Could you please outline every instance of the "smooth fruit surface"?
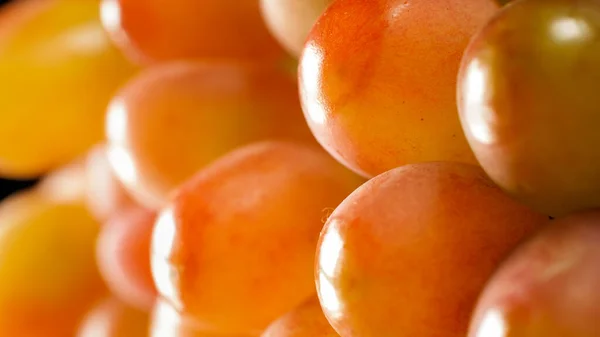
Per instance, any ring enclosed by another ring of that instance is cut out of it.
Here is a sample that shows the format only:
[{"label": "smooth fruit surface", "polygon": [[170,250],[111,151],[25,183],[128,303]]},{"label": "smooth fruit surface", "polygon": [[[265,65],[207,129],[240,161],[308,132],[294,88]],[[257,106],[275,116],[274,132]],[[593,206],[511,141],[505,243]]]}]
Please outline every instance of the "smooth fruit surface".
[{"label": "smooth fruit surface", "polygon": [[85,152],[90,146],[102,138],[103,122],[106,106],[117,87],[134,72],[133,68],[111,44],[101,27],[98,16],[98,1],[60,0],[24,0],[4,6],[0,11],[0,89],[3,98],[0,102],[0,175],[12,177],[28,177],[40,175],[69,162]]},{"label": "smooth fruit surface", "polygon": [[145,63],[160,62],[177,59],[218,58],[241,59],[255,61],[271,61],[282,57],[284,53],[275,40],[269,33],[260,15],[258,0],[152,0],[103,0],[101,10],[103,24],[115,42],[128,54],[138,61]]},{"label": "smooth fruit surface", "polygon": [[317,20],[327,7],[333,0],[261,0],[261,10],[266,23],[272,33],[277,39],[288,51],[294,55],[299,56],[303,49],[309,33]]},{"label": "smooth fruit surface", "polygon": [[[150,322],[148,313],[130,307],[115,299],[107,299],[100,303],[91,311],[86,315],[76,337],[148,337]],[[172,335],[168,337],[179,337]]]},{"label": "smooth fruit surface", "polygon": [[591,0],[574,1],[568,0],[531,0],[516,2],[508,6],[477,35],[466,52],[459,79],[459,104],[462,122],[468,139],[480,163],[495,182],[518,199],[546,213],[559,216],[574,211],[600,206],[600,134],[596,128],[600,123],[600,96],[596,90],[600,75],[600,2]]},{"label": "smooth fruit surface", "polygon": [[43,336],[54,337],[72,336],[80,319],[94,302],[106,293],[94,262],[94,247],[99,226],[85,209],[82,202],[60,202],[49,198],[35,190],[18,194],[4,201],[0,207],[0,335],[5,336],[34,337]]},{"label": "smooth fruit surface", "polygon": [[136,206],[136,202],[132,199],[129,193],[113,171],[109,162],[105,145],[99,145],[92,149],[88,154],[85,160],[85,193],[87,206],[91,213],[100,221],[104,222],[110,219],[111,217]]},{"label": "smooth fruit surface", "polygon": [[313,138],[304,123],[298,97],[296,84],[287,74],[273,66],[256,66],[233,63],[209,63],[179,62],[151,68],[129,83],[112,102],[107,116],[107,128],[109,159],[116,173],[138,200],[148,207],[158,208],[164,205],[173,190],[199,170],[220,156],[237,147],[253,141],[269,139],[291,139],[312,142]]},{"label": "smooth fruit surface", "polygon": [[475,160],[462,132],[456,109],[456,76],[463,51],[471,37],[498,8],[492,0],[337,0],[329,7],[312,30],[300,61],[299,79],[303,108],[309,125],[319,142],[337,159],[355,171],[367,176],[373,176],[405,164],[428,161],[456,161],[474,163]]},{"label": "smooth fruit surface", "polygon": [[260,337],[340,337],[331,326],[325,317],[318,298],[314,297],[308,301],[272,323]]},{"label": "smooth fruit surface", "polygon": [[294,308],[315,292],[313,269],[315,249],[324,216],[357,186],[358,180],[320,149],[284,142],[262,142],[243,147],[228,154],[200,172],[182,187],[158,219],[154,232],[152,265],[154,278],[160,294],[180,312],[185,312],[209,329],[235,333],[259,333],[271,322]]},{"label": "smooth fruit surface", "polygon": [[574,215],[558,220],[517,251],[500,269],[487,287],[480,301],[469,336],[478,337],[492,336],[497,337],[530,337],[534,336],[555,337],[596,337],[600,331],[600,294],[597,289],[600,282],[600,271],[598,267],[600,259],[600,212],[587,213]]},{"label": "smooth fruit surface", "polygon": [[185,317],[179,313],[170,305],[164,301],[160,300],[156,304],[152,316],[152,320],[150,337],[227,337],[258,337],[255,335],[226,334],[224,333],[204,331],[198,323],[188,317]]},{"label": "smooth fruit surface", "polygon": [[153,282],[150,264],[150,244],[156,216],[155,212],[149,211],[138,207],[130,209],[114,216],[103,227],[98,239],[96,255],[101,274],[114,295],[131,306],[148,311],[152,308],[156,299],[156,289]]},{"label": "smooth fruit surface", "polygon": [[518,204],[507,196],[488,179],[480,168],[471,165],[452,163],[425,163],[406,166],[389,171],[370,180],[349,196],[332,214],[322,232],[317,255],[316,274],[318,292],[324,312],[338,333],[343,337],[417,336],[424,337],[462,337],[466,335],[471,314],[479,293],[505,256],[521,241],[548,221],[547,217]]}]

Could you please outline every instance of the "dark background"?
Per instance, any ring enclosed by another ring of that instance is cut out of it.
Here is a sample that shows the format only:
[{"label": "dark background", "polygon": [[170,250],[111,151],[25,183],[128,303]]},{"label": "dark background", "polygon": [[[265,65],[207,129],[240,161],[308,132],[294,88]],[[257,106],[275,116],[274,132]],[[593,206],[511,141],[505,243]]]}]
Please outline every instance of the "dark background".
[{"label": "dark background", "polygon": [[[29,180],[19,181],[3,179],[0,178],[0,200],[13,193],[16,191],[32,186],[37,180]],[[6,3],[10,2],[10,0],[0,0],[0,6]]]}]

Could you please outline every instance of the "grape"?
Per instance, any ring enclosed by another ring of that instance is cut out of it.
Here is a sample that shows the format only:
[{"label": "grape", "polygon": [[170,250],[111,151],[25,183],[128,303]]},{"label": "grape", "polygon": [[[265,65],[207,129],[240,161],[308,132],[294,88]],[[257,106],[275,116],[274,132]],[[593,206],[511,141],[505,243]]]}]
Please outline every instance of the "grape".
[{"label": "grape", "polygon": [[155,307],[153,314],[150,337],[234,337],[255,337],[255,335],[237,335],[214,333],[203,331],[201,327],[199,327],[197,323],[190,319],[179,314],[174,308],[164,301],[158,301]]},{"label": "grape", "polygon": [[326,319],[318,300],[315,296],[305,303],[279,319],[270,325],[268,329],[262,334],[262,337],[340,337],[333,329]]},{"label": "grape", "polygon": [[600,330],[600,294],[598,286],[600,282],[600,271],[598,267],[600,259],[600,213],[596,212],[574,215],[558,220],[513,254],[488,285],[479,303],[472,327],[470,336],[477,337],[489,336],[500,337],[531,337],[535,336],[554,337],[597,337]]},{"label": "grape", "polygon": [[5,336],[34,337],[61,337],[74,335],[77,323],[90,305],[105,294],[105,289],[99,276],[94,261],[94,246],[99,226],[84,208],[82,202],[66,201],[57,201],[36,190],[21,193],[3,201],[0,207],[0,271],[0,335]]},{"label": "grape", "polygon": [[149,330],[149,317],[147,313],[131,308],[115,299],[107,299],[102,302],[86,316],[78,332],[77,337],[147,337]]},{"label": "grape", "polygon": [[110,166],[107,155],[105,146],[98,146],[91,150],[86,159],[85,167],[86,169],[86,200],[88,208],[99,221],[106,221],[112,216],[120,213],[136,206],[135,202],[115,175]]},{"label": "grape", "polygon": [[189,178],[197,171],[220,156],[237,147],[253,141],[275,138],[295,139],[313,142],[312,137],[303,120],[295,83],[284,73],[271,66],[252,66],[233,63],[207,63],[179,62],[150,69],[128,84],[114,100],[109,109],[107,128],[110,161],[118,176],[141,203],[150,208],[159,208],[165,204],[171,191]]},{"label": "grape", "polygon": [[36,188],[40,193],[44,194],[46,198],[64,202],[80,202],[84,199],[86,194],[85,179],[85,166],[82,159],[78,159],[53,171],[41,180],[39,184]]},{"label": "grape", "polygon": [[33,0],[24,0],[0,8],[0,90],[3,98],[0,102],[0,175],[11,177],[33,177],[47,172],[69,162],[85,152],[93,144],[101,139],[106,105],[117,86],[135,70],[110,43],[104,33],[97,17],[98,1],[58,0],[37,1]]},{"label": "grape", "polygon": [[492,0],[340,0],[333,3],[312,30],[300,61],[299,76],[302,103],[309,125],[319,142],[335,157],[350,168],[366,176],[372,176],[405,164],[438,160],[476,162],[462,133],[456,110],[456,77],[462,53],[470,38],[498,7]]},{"label": "grape", "polygon": [[270,30],[277,39],[288,51],[294,55],[300,55],[308,35],[311,29],[319,17],[333,0],[261,0],[261,7],[263,16]]},{"label": "grape", "polygon": [[258,0],[160,0],[156,1],[140,0],[103,0],[101,8],[103,24],[115,42],[131,57],[141,63],[150,63],[177,59],[204,58],[223,58],[262,61],[276,60],[282,58],[285,54],[267,30],[260,15]]},{"label": "grape", "polygon": [[547,222],[548,218],[513,201],[492,183],[479,167],[457,163],[426,163],[406,166],[392,170],[374,178],[355,191],[333,212],[322,232],[317,255],[316,279],[319,296],[325,313],[335,329],[342,337],[364,337],[379,336],[462,337],[466,335],[470,316],[478,296],[487,281],[502,260],[518,243]]},{"label": "grape", "polygon": [[185,312],[210,329],[234,333],[258,333],[274,320],[292,309],[314,293],[313,269],[315,249],[321,227],[329,209],[335,206],[358,185],[358,180],[325,154],[314,148],[284,142],[263,142],[250,145],[231,152],[200,172],[180,188],[170,205],[164,210],[156,224],[152,245],[153,253],[152,266],[154,279],[160,294],[181,312]]},{"label": "grape", "polygon": [[461,68],[459,92],[461,117],[467,137],[478,159],[488,174],[498,185],[523,202],[552,215],[560,216],[571,212],[600,206],[600,134],[597,129],[600,122],[600,96],[596,90],[600,77],[600,2],[587,0],[578,1],[564,0],[532,0],[516,2],[507,7],[476,36],[467,51]]},{"label": "grape", "polygon": [[153,306],[156,296],[156,290],[153,282],[150,265],[150,243],[156,216],[154,212],[148,211],[141,208],[134,208],[114,216],[103,228],[99,237],[97,247],[97,260],[102,275],[109,287],[116,296],[127,304],[141,309],[148,310]]}]

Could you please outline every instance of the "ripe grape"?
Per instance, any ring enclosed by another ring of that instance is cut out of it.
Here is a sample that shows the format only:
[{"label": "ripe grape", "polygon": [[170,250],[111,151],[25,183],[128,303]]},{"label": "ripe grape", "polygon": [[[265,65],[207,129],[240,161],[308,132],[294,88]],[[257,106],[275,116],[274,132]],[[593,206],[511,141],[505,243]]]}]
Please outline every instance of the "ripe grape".
[{"label": "ripe grape", "polygon": [[331,2],[333,0],[261,0],[261,10],[268,27],[273,34],[282,45],[290,52],[294,55],[300,55],[310,31],[317,20]]},{"label": "ripe grape", "polygon": [[153,306],[156,296],[156,291],[152,277],[150,263],[150,244],[156,216],[154,212],[139,208],[133,208],[114,216],[102,229],[97,246],[97,260],[102,275],[109,287],[116,296],[127,304],[141,309],[148,310]]},{"label": "ripe grape", "polygon": [[171,203],[163,212],[156,224],[152,245],[153,255],[152,263],[153,275],[160,294],[181,312],[185,312],[210,329],[234,333],[258,333],[274,320],[292,309],[314,293],[313,268],[316,243],[328,209],[334,207],[357,186],[359,180],[318,149],[285,142],[262,142],[250,145],[231,152],[203,170],[181,187]]},{"label": "ripe grape", "polygon": [[157,303],[153,312],[150,337],[226,337],[256,337],[256,335],[223,334],[216,332],[206,332],[194,321],[186,317],[184,317],[179,313],[170,305],[164,301],[160,300]]},{"label": "ripe grape", "polygon": [[34,337],[56,337],[73,336],[78,322],[83,316],[90,305],[106,293],[94,262],[94,247],[99,226],[85,209],[82,202],[66,201],[59,201],[49,198],[43,193],[34,190],[21,193],[3,201],[0,207],[0,271],[0,335],[5,336]]},{"label": "ripe grape", "polygon": [[289,313],[285,315],[270,325],[260,337],[340,337],[338,335],[325,318],[323,311],[317,298],[311,298],[311,299]]},{"label": "ripe grape", "polygon": [[69,162],[85,152],[90,146],[102,138],[103,122],[106,105],[117,86],[135,70],[110,43],[99,22],[97,1],[60,0],[37,1],[33,0],[23,0],[0,8],[0,91],[3,97],[0,101],[0,175],[11,177],[30,177],[39,175]]},{"label": "ripe grape", "polygon": [[426,163],[406,166],[389,171],[372,179],[349,196],[332,214],[322,232],[317,255],[316,279],[319,296],[325,313],[335,329],[343,337],[413,336],[428,337],[462,337],[466,335],[470,316],[479,294],[488,279],[503,259],[519,242],[548,221],[547,217],[518,204],[507,196],[488,179],[480,168],[466,164],[450,163]]},{"label": "ripe grape", "polygon": [[111,104],[107,118],[107,131],[110,161],[118,176],[141,203],[150,208],[158,208],[164,205],[172,191],[197,171],[220,156],[237,147],[253,141],[275,138],[294,139],[312,142],[312,137],[303,120],[295,83],[283,72],[271,66],[253,66],[234,63],[210,63],[180,62],[149,69],[127,85]]},{"label": "ripe grape", "polygon": [[576,336],[581,337],[597,337],[600,331],[600,294],[599,290],[600,276],[599,262],[600,258],[600,213],[596,212],[574,215],[559,220],[542,232],[512,255],[488,285],[479,303],[477,312],[469,336],[478,337],[490,336],[497,337],[529,337],[533,336],[556,337]]},{"label": "ripe grape", "polygon": [[268,31],[260,15],[258,0],[161,0],[157,1],[139,0],[103,0],[101,8],[103,24],[115,42],[130,56],[140,62],[147,63],[179,59],[210,58],[228,58],[260,61],[277,60],[285,54]]},{"label": "ripe grape", "polygon": [[135,202],[131,197],[123,185],[118,179],[111,168],[108,158],[105,145],[100,145],[91,150],[86,159],[85,167],[86,169],[86,199],[87,205],[90,211],[99,221],[106,221],[113,216],[136,206]]},{"label": "ripe grape", "polygon": [[465,54],[459,80],[459,104],[463,125],[468,139],[480,163],[495,182],[518,199],[544,212],[559,216],[577,210],[600,207],[600,134],[597,127],[600,123],[600,96],[597,89],[600,75],[600,2],[591,0],[574,1],[568,0],[531,0],[517,2],[507,7],[476,36]]},{"label": "ripe grape", "polygon": [[[77,337],[147,337],[149,332],[149,315],[145,312],[129,307],[115,299],[107,299],[100,303],[92,311],[87,314],[78,332]],[[177,337],[173,335],[169,337]]]},{"label": "ripe grape", "polygon": [[333,3],[319,20],[310,34],[300,62],[299,77],[302,104],[310,127],[318,140],[333,156],[353,170],[368,177],[405,164],[438,160],[476,162],[461,130],[456,108],[456,77],[462,53],[472,35],[499,7],[493,0],[338,0]]}]

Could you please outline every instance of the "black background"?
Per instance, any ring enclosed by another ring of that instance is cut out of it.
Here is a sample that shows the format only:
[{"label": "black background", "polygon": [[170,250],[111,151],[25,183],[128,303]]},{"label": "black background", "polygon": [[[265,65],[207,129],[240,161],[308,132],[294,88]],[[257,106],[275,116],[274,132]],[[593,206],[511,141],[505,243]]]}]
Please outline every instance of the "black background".
[{"label": "black background", "polygon": [[[0,178],[0,200],[13,193],[16,191],[32,186],[37,180],[29,180],[19,181],[3,179]],[[0,0],[0,6],[11,1],[9,0]]]}]

